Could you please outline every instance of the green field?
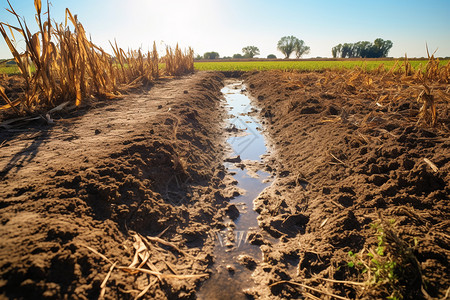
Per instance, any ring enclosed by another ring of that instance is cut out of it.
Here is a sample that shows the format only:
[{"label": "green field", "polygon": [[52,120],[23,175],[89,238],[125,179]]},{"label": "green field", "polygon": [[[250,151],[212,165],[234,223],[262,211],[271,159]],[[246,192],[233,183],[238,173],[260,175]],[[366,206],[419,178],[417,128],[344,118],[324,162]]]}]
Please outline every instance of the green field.
[{"label": "green field", "polygon": [[[283,70],[290,70],[313,71],[325,69],[336,69],[360,67],[369,70],[375,69],[382,63],[388,70],[397,62],[394,60],[357,60],[321,61],[317,60],[291,61],[219,61],[195,62],[194,66],[196,70],[232,71],[272,70],[274,69]],[[428,62],[425,60],[410,60],[411,65],[415,68],[421,65],[423,66]],[[445,64],[449,62],[449,60],[442,60],[440,64]],[[401,66],[403,59],[396,65]]]},{"label": "green field", "polygon": [[[336,69],[360,67],[369,70],[376,69],[380,64],[384,65],[386,69],[390,69],[396,62],[395,60],[342,60],[334,61],[322,60],[284,61],[226,61],[216,60],[218,61],[194,62],[194,66],[196,70],[205,71],[232,71],[275,70],[290,70],[315,71],[325,69]],[[0,64],[0,74],[19,74],[18,66],[5,66],[4,64]],[[409,60],[409,61],[413,67],[423,66],[428,62],[425,60]],[[450,60],[440,60],[441,65],[447,64]],[[404,60],[400,60],[396,65],[400,67]],[[162,68],[164,68],[162,63]]]},{"label": "green field", "polygon": [[0,74],[18,74],[19,72],[19,71],[18,67],[14,65],[12,66],[6,66],[3,64],[1,65],[0,66]]}]

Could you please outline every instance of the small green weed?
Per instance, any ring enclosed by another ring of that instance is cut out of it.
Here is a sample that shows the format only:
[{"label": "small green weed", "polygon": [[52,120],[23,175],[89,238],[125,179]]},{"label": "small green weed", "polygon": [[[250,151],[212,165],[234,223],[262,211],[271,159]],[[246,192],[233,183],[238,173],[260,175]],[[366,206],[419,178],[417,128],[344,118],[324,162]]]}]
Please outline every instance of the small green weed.
[{"label": "small green weed", "polygon": [[[420,288],[422,284],[420,267],[410,247],[393,232],[392,228],[394,221],[387,223],[381,222],[370,225],[376,233],[377,243],[368,249],[366,248],[358,253],[348,252],[349,258],[347,266],[355,269],[361,274],[365,274],[367,289],[365,289],[368,293],[391,300],[400,300],[406,298],[413,298],[423,292]],[[414,245],[417,246],[416,240]]]}]

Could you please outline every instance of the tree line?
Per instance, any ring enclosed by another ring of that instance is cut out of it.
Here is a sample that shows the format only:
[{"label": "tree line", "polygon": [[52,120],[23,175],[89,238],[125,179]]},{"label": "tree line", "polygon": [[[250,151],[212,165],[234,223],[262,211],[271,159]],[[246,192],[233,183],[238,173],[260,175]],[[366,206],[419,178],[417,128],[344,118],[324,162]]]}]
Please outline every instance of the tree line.
[{"label": "tree line", "polygon": [[[378,58],[387,57],[389,51],[393,45],[392,41],[378,38],[372,43],[368,41],[361,41],[354,43],[346,43],[337,45],[332,48],[332,52],[333,58]],[[310,52],[310,47],[306,45],[304,41],[294,36],[284,36],[277,42],[277,48],[285,57],[287,60],[293,53],[297,59]],[[243,54],[238,53],[230,57],[222,57],[225,59],[232,59],[253,58],[261,53],[257,46],[247,46],[241,49]],[[213,51],[211,52],[206,52],[203,56],[197,55],[196,59],[216,59],[220,58],[219,53]],[[275,54],[271,54],[266,57],[272,59],[276,58]]]},{"label": "tree line", "polygon": [[366,41],[360,41],[356,43],[348,43],[340,44],[332,48],[332,52],[333,58],[378,58],[387,57],[389,51],[393,45],[392,41],[388,40],[384,40],[378,37],[373,43]]}]

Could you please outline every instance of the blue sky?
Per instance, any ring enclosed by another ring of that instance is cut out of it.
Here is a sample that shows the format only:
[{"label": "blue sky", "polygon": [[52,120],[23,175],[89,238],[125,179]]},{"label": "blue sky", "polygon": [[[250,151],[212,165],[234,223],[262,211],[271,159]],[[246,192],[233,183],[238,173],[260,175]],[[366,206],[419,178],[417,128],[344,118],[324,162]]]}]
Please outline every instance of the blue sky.
[{"label": "blue sky", "polygon": [[[360,1],[341,0],[337,1],[269,0],[83,0],[52,0],[51,17],[59,22],[64,22],[64,11],[66,7],[76,14],[96,44],[111,52],[108,41],[116,39],[120,47],[136,49],[142,47],[145,51],[156,41],[159,50],[163,51],[166,44],[173,46],[178,42],[183,48],[190,46],[199,54],[209,51],[216,51],[222,56],[231,56],[236,53],[240,53],[243,47],[253,45],[259,47],[262,57],[272,54],[282,57],[275,47],[282,36],[293,35],[304,40],[311,49],[310,54],[304,57],[331,57],[331,47],[343,42],[372,41],[378,37],[391,40],[394,45],[388,56],[399,57],[406,54],[410,57],[426,56],[426,42],[431,52],[437,49],[436,56],[450,56],[450,0],[398,0]],[[32,31],[36,31],[34,16],[34,0],[10,0],[16,12],[25,17]],[[15,21],[5,9],[8,5],[6,0],[0,0],[0,21],[16,25]],[[5,43],[1,38],[0,47],[0,58],[12,57]],[[23,43],[19,42],[19,48],[23,48]],[[46,6],[43,2],[43,10],[46,11]]]}]

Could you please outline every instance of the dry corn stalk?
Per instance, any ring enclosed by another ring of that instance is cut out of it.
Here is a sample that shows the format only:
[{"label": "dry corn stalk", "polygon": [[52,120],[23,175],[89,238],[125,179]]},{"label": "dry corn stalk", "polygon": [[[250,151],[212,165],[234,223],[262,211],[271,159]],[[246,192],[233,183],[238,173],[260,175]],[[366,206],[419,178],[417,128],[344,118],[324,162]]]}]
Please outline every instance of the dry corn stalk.
[{"label": "dry corn stalk", "polygon": [[194,72],[194,66],[193,62],[194,52],[192,48],[190,48],[183,54],[177,43],[175,50],[169,47],[166,48],[166,55],[163,59],[166,65],[165,72],[169,75],[177,76],[185,73]]},{"label": "dry corn stalk", "polygon": [[424,83],[424,88],[417,98],[417,102],[421,103],[423,105],[422,106],[419,111],[419,118],[418,122],[423,122],[431,126],[435,126],[436,124],[437,118],[436,107],[434,97],[431,93],[430,88],[426,85]]},{"label": "dry corn stalk", "polygon": [[[152,50],[144,54],[141,49],[136,51],[130,50],[126,53],[115,44],[111,44],[114,54],[114,58],[87,38],[85,29],[78,20],[77,16],[72,14],[68,8],[65,12],[65,25],[51,22],[47,1],[47,16],[45,21],[42,20],[42,7],[41,0],[35,0],[36,20],[39,29],[37,33],[32,34],[26,24],[15,11],[8,0],[9,7],[8,11],[16,17],[18,26],[9,25],[0,21],[0,31],[10,50],[25,82],[24,95],[21,99],[10,101],[5,93],[0,90],[0,97],[7,104],[0,106],[0,110],[13,108],[18,114],[24,111],[32,111],[41,105],[54,105],[58,102],[70,101],[79,106],[83,99],[93,96],[108,98],[115,98],[123,90],[137,86],[143,83],[149,83],[160,77],[159,58],[155,43]],[[193,50],[189,48],[184,54],[177,45],[176,49],[167,48],[165,75],[179,75],[193,71]],[[27,47],[24,53],[19,53],[14,45],[16,40],[14,33],[20,33]],[[70,28],[69,24],[73,27],[73,32]],[[10,35],[6,32],[9,28]]]}]

